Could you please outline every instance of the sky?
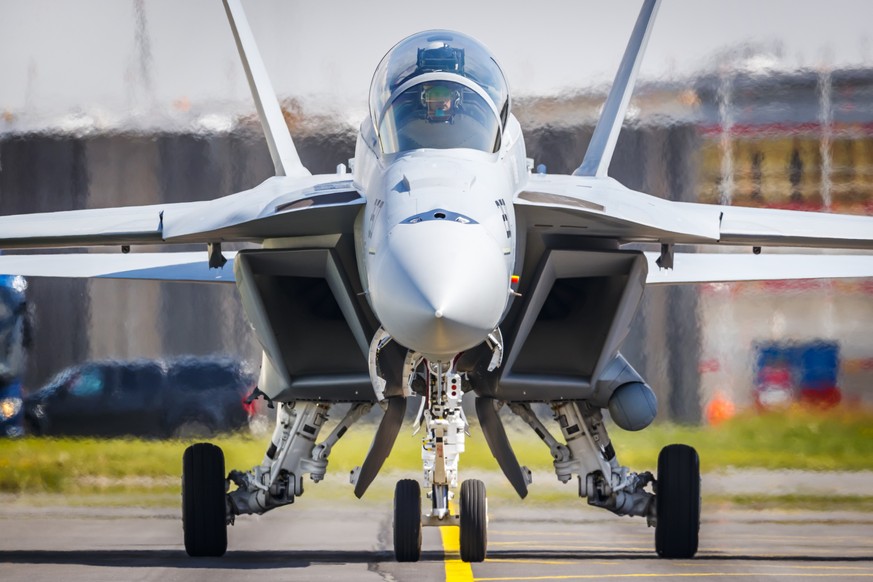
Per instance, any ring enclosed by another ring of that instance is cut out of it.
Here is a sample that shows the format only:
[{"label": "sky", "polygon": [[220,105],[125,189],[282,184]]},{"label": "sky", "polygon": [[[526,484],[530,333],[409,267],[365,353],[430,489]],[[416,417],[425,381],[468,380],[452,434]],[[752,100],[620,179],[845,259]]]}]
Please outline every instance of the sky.
[{"label": "sky", "polygon": [[[407,0],[363,1],[312,1],[242,0],[278,95],[328,107],[364,111],[371,74],[386,51],[404,36],[427,28],[452,28],[479,38],[492,50],[503,67],[515,96],[552,95],[604,87],[611,81],[641,3],[627,0],[593,2],[561,0],[482,2],[444,0],[438,3]],[[0,0],[0,116],[5,112],[53,115],[97,109],[121,113],[219,103],[250,104],[247,86],[220,0]],[[640,73],[641,79],[682,78],[714,67],[720,56],[751,46],[777,53],[779,68],[869,66],[873,60],[869,28],[873,18],[873,2],[862,0],[803,1],[795,0],[663,0]]]}]

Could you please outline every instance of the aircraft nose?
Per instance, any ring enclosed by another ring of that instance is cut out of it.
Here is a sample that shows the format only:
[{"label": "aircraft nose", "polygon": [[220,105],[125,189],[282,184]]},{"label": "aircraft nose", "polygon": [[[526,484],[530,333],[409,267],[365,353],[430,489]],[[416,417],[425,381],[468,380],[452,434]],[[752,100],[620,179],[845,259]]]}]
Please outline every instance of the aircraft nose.
[{"label": "aircraft nose", "polygon": [[480,225],[438,221],[430,221],[417,224],[399,224],[390,231],[384,245],[377,251],[370,274],[370,301],[385,330],[400,344],[433,358],[446,358],[477,345],[497,326],[508,299],[509,277],[505,256],[494,239]]}]

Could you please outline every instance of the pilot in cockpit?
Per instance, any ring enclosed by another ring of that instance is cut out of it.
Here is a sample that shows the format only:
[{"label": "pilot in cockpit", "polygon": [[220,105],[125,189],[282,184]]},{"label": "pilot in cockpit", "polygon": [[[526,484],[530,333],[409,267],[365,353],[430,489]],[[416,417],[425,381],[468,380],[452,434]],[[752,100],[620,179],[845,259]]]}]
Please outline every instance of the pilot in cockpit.
[{"label": "pilot in cockpit", "polygon": [[509,96],[507,84],[502,72],[487,49],[474,39],[453,31],[433,30],[416,34],[398,43],[384,58],[374,75],[370,103],[371,116],[383,153],[394,154],[417,149],[473,149],[489,153],[496,153],[500,148],[503,126],[509,113]]},{"label": "pilot in cockpit", "polygon": [[456,108],[460,106],[461,94],[460,92],[442,84],[425,84],[422,90],[421,99],[422,105],[426,107],[426,118],[428,122],[453,123]]}]

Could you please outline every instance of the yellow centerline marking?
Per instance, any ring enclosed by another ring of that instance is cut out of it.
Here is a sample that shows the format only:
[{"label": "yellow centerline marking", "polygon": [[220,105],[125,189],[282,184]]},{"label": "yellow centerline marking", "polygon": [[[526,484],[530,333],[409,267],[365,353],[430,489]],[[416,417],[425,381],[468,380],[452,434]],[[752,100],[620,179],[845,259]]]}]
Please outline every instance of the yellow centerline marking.
[{"label": "yellow centerline marking", "polygon": [[474,580],[471,565],[461,560],[460,553],[460,528],[452,526],[441,526],[439,528],[443,544],[445,568],[446,582],[473,582]]}]

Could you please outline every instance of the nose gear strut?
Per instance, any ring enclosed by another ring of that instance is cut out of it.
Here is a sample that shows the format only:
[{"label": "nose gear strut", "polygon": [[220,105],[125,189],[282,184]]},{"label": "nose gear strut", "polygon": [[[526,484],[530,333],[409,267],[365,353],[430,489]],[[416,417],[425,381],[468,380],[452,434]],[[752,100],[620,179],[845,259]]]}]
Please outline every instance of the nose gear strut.
[{"label": "nose gear strut", "polygon": [[[417,353],[409,353],[404,366],[404,385],[422,392],[423,399],[416,421],[415,433],[424,428],[421,453],[422,459],[425,497],[430,500],[430,507],[422,513],[420,505],[420,491],[416,483],[405,480],[399,482],[395,494],[394,536],[396,557],[400,561],[417,561],[420,556],[420,526],[460,526],[461,556],[464,561],[481,561],[485,559],[487,540],[487,504],[484,484],[476,479],[462,482],[456,504],[454,491],[458,490],[458,472],[460,455],[464,452],[468,425],[462,406],[462,376],[455,368],[456,359],[449,362],[430,362]],[[491,339],[495,353],[502,352],[502,339],[496,332]],[[419,541],[413,545],[409,540]]]}]

